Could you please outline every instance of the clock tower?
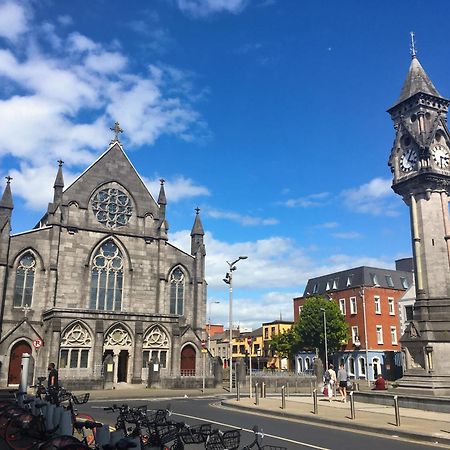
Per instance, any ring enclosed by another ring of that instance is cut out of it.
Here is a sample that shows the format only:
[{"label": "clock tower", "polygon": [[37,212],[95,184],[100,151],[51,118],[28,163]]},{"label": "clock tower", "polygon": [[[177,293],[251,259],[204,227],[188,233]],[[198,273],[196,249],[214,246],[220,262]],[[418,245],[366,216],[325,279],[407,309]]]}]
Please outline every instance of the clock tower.
[{"label": "clock tower", "polygon": [[401,339],[402,349],[405,355],[406,369],[404,376],[398,383],[400,388],[428,390],[435,395],[450,394],[450,228],[449,211],[450,189],[450,135],[447,124],[449,100],[441,96],[425,72],[417,58],[412,33],[412,60],[399,99],[388,111],[393,121],[396,135],[388,163],[393,175],[392,189],[403,198],[410,210],[411,235],[415,269],[416,299],[413,318]]}]

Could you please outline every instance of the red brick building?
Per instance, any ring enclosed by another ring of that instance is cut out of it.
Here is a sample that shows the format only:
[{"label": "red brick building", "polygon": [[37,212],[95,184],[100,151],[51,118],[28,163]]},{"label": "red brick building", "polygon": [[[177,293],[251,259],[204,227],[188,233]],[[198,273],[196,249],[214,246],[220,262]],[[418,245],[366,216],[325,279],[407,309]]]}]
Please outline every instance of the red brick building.
[{"label": "red brick building", "polygon": [[[349,340],[331,359],[337,365],[344,361],[348,374],[353,378],[365,379],[368,375],[372,381],[380,372],[389,378],[398,378],[401,364],[400,331],[398,301],[413,282],[413,271],[384,269],[363,266],[318,277],[309,280],[305,289],[303,297],[294,298],[294,321],[298,320],[301,309],[305,301],[311,296],[324,296],[337,303],[349,326]],[[298,361],[298,367],[308,367],[303,361]],[[296,358],[303,358],[301,352]],[[307,355],[310,362],[311,355]]]}]

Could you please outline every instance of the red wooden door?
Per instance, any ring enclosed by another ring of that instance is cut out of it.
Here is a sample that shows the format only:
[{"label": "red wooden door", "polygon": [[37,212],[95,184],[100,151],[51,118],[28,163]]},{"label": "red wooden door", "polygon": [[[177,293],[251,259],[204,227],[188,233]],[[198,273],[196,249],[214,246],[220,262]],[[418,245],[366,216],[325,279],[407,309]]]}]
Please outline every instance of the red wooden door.
[{"label": "red wooden door", "polygon": [[21,366],[22,353],[26,353],[33,354],[30,345],[24,341],[20,341],[14,345],[11,351],[9,366],[8,377],[8,384],[20,384]]},{"label": "red wooden door", "polygon": [[196,352],[192,345],[187,345],[182,349],[181,356],[181,376],[195,376],[195,372]]}]

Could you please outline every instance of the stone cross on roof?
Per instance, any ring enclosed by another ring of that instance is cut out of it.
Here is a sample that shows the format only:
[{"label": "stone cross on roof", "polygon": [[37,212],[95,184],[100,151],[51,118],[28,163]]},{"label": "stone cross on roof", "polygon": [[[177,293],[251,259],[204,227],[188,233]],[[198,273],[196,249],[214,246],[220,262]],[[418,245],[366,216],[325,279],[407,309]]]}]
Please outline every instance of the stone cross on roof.
[{"label": "stone cross on roof", "polygon": [[5,177],[5,180],[6,178],[8,185],[10,182],[13,178],[12,177],[8,175],[8,176]]},{"label": "stone cross on roof", "polygon": [[112,127],[109,129],[115,133],[115,137],[114,138],[111,142],[120,142],[119,137],[119,133],[122,133],[123,131],[124,130],[120,128],[119,122],[115,122],[114,127]]}]

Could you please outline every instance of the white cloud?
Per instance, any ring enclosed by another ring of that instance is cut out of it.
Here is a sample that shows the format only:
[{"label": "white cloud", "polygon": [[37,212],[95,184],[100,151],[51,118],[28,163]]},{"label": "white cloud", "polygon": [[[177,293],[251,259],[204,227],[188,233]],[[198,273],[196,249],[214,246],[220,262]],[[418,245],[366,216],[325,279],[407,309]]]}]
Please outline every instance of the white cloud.
[{"label": "white cloud", "polygon": [[[211,195],[209,191],[206,187],[197,185],[189,178],[179,176],[172,179],[167,179],[164,188],[168,203],[175,202],[188,198],[191,198],[199,196],[207,196]],[[144,177],[143,179],[147,187],[154,197],[157,200],[160,188],[160,177],[151,180]]]},{"label": "white cloud", "polygon": [[[0,76],[4,82],[0,87],[0,122],[2,126],[2,139],[0,143],[0,157],[11,156],[19,172],[35,170],[36,174],[51,161],[61,158],[66,162],[65,171],[78,172],[94,161],[107,145],[111,134],[109,128],[117,119],[125,131],[124,140],[125,145],[138,146],[153,144],[161,135],[170,134],[184,140],[202,139],[209,134],[201,115],[194,109],[195,96],[192,75],[172,67],[165,66],[136,75],[128,72],[128,59],[120,50],[120,43],[101,44],[77,32],[71,33],[68,37],[58,34],[59,23],[26,23],[26,17],[32,17],[28,11],[12,3],[0,3],[0,36],[5,33],[2,27],[2,10],[10,15],[15,38],[21,33],[21,39],[14,45],[9,45],[7,40],[0,44]],[[208,190],[180,177],[173,190],[173,200],[183,196],[206,195]],[[30,190],[17,189],[18,194],[23,196],[28,204],[42,204]],[[51,44],[52,52],[39,45],[40,38]],[[182,193],[183,186],[187,191]]]},{"label": "white cloud", "polygon": [[[32,210],[40,210],[45,211],[44,207],[53,200],[53,182],[49,181],[56,178],[58,167],[56,163],[52,166],[47,165],[38,167],[31,167],[25,164],[21,165],[20,169],[12,169],[9,173],[13,180],[11,185],[13,196],[20,196],[26,200],[25,206]],[[66,170],[64,172],[64,180],[66,187],[76,178],[76,174],[70,172]]]},{"label": "white cloud", "polygon": [[387,178],[378,178],[373,179],[366,183],[356,188],[343,191],[341,195],[347,207],[353,211],[365,214],[378,215],[395,216],[399,214],[395,195],[391,188],[391,180]]},{"label": "white cloud", "polygon": [[14,41],[27,30],[27,13],[23,6],[13,1],[0,2],[0,36],[8,39]]},{"label": "white cloud", "polygon": [[362,236],[362,234],[358,232],[354,231],[347,231],[345,232],[341,232],[333,233],[332,236],[339,239],[347,239],[351,240],[356,239],[360,239]]},{"label": "white cloud", "polygon": [[289,199],[282,203],[283,205],[291,208],[300,207],[306,208],[308,207],[323,206],[330,194],[327,192],[320,192],[322,193],[311,194],[307,196],[293,199]]},{"label": "white cloud", "polygon": [[226,12],[230,13],[237,14],[243,11],[250,1],[246,0],[177,0],[177,4],[181,11],[194,17],[203,18],[218,13]]},{"label": "white cloud", "polygon": [[326,223],[319,224],[314,227],[316,228],[320,228],[329,229],[336,228],[340,225],[339,224],[338,222],[324,222]]},{"label": "white cloud", "polygon": [[206,208],[205,211],[207,216],[212,218],[219,219],[225,219],[233,221],[239,223],[244,226],[272,225],[275,225],[279,223],[278,219],[272,218],[262,218],[254,216],[240,214],[240,213],[229,211],[225,211],[213,208]]}]

